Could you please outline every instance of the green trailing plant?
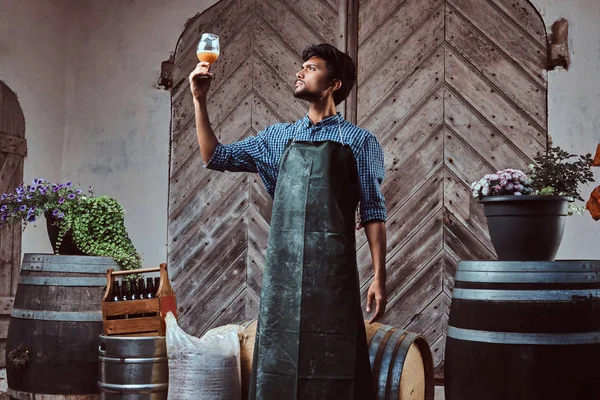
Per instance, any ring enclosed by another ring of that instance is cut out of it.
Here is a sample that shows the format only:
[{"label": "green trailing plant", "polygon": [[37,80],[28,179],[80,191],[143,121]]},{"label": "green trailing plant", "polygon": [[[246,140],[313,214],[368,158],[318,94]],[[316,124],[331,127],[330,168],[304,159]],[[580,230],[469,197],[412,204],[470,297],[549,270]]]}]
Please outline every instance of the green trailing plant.
[{"label": "green trailing plant", "polygon": [[71,229],[73,241],[79,250],[88,255],[112,257],[122,268],[128,270],[141,268],[141,259],[130,239],[124,226],[124,210],[121,204],[114,199],[107,196],[93,197],[83,197],[79,201],[69,203],[62,218],[58,224],[59,230],[57,242],[58,249],[66,233]]},{"label": "green trailing plant", "polygon": [[113,198],[106,196],[94,197],[93,189],[90,185],[87,194],[73,188],[71,181],[64,184],[51,183],[37,178],[29,185],[22,184],[11,193],[1,194],[0,199],[0,226],[19,222],[23,223],[23,229],[30,223],[35,222],[40,215],[45,214],[59,230],[56,249],[57,253],[67,232],[71,232],[73,242],[78,249],[86,255],[112,257],[125,270],[137,269],[141,267],[141,257],[131,242],[124,224],[124,210],[121,204]]}]

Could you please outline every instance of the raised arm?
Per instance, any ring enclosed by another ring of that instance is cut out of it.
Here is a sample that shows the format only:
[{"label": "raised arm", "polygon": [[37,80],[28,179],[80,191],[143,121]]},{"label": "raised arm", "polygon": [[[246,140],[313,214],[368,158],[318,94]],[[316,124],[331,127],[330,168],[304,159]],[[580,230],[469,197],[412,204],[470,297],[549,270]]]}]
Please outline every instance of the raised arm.
[{"label": "raised arm", "polygon": [[207,166],[219,144],[219,142],[213,131],[210,123],[206,105],[207,94],[214,76],[209,71],[210,64],[205,62],[200,62],[189,76],[190,88],[193,98],[195,113],[196,131],[202,159]]}]

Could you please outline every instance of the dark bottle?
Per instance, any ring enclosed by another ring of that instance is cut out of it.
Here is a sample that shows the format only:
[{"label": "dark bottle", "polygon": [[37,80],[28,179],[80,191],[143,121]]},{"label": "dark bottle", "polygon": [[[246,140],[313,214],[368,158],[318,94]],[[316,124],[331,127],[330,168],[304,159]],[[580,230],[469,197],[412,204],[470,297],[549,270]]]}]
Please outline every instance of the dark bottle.
[{"label": "dark bottle", "polygon": [[160,285],[160,277],[155,277],[154,280],[154,296],[157,297],[157,293]]},{"label": "dark bottle", "polygon": [[126,280],[123,280],[121,283],[121,295],[122,301],[126,301],[130,299],[130,289],[128,284]]},{"label": "dark bottle", "polygon": [[120,285],[118,281],[114,281],[112,287],[111,292],[111,296],[110,301],[116,302],[121,301],[120,290],[121,290]]},{"label": "dark bottle", "polygon": [[137,280],[133,279],[130,282],[130,291],[131,295],[130,298],[131,300],[135,300],[139,299],[139,295],[138,290]]},{"label": "dark bottle", "polygon": [[155,289],[152,278],[147,278],[146,281],[146,297],[149,298],[155,298]]},{"label": "dark bottle", "polygon": [[146,299],[147,297],[147,291],[144,282],[143,278],[139,278],[137,281],[138,293],[138,299]]}]

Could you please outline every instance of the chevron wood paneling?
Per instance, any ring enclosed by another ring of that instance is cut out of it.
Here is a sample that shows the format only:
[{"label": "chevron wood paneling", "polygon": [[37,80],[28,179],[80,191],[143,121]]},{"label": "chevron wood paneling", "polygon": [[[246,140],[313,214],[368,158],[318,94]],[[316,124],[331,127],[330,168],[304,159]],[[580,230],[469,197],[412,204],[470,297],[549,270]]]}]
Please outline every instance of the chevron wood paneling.
[{"label": "chevron wood paneling", "polygon": [[[384,148],[386,159],[386,181],[382,184],[388,207],[388,275],[389,309],[382,322],[423,333],[433,348],[437,378],[443,377],[443,351],[455,271],[458,260],[495,258],[482,209],[471,197],[469,184],[489,172],[510,167],[526,169],[536,152],[545,148],[547,137],[547,89],[545,72],[546,36],[541,18],[528,2],[517,0],[362,0],[359,4],[357,117],[360,125],[374,133]],[[372,274],[368,247],[362,241],[358,253],[363,294],[367,290]]]},{"label": "chevron wood paneling", "polygon": [[[27,146],[25,138],[25,120],[17,97],[10,88],[0,81],[0,142],[7,144],[0,147],[0,194],[12,191],[23,182],[23,169],[24,157],[27,152]],[[9,325],[10,314],[20,275],[21,251],[21,224],[13,224],[0,227],[0,367],[5,367],[6,338]]]},{"label": "chevron wood paneling", "polygon": [[[521,0],[342,0],[359,8],[347,12],[358,17],[357,32],[339,31],[344,26],[355,26],[337,15],[345,7],[336,0],[223,0],[189,22],[176,48],[172,97],[172,127],[169,214],[169,260],[184,328],[197,335],[214,326],[256,316],[272,205],[258,175],[217,173],[203,169],[195,135],[194,112],[187,77],[196,63],[195,46],[202,31],[220,34],[223,49],[212,71],[215,75],[207,105],[216,136],[225,143],[241,140],[276,122],[292,122],[307,112],[307,104],[292,97],[294,74],[301,64],[301,52],[308,44],[328,42],[345,49],[345,41],[357,43],[358,82],[355,92],[356,115],[346,116],[375,134],[384,148],[386,179],[382,187],[389,207],[387,260],[389,305],[383,322],[424,334],[433,348],[438,379],[443,375],[443,357],[449,308],[457,262],[466,259],[490,259],[495,257],[481,206],[472,200],[468,184],[488,172],[510,167],[526,168],[535,153],[547,145],[546,33],[541,19],[529,2]],[[364,231],[357,231],[357,254],[362,296],[366,295],[372,276],[372,263]]]},{"label": "chevron wood paneling", "polygon": [[274,123],[295,121],[306,113],[308,104],[293,97],[295,73],[301,66],[301,53],[308,44],[324,42],[335,43],[339,34],[338,7],[336,0],[311,0],[311,7],[293,0],[223,0],[188,23],[176,49],[172,93],[172,119],[168,243],[170,269],[180,308],[180,323],[188,332],[199,335],[211,327],[234,321],[257,317],[257,313],[272,203],[258,175],[219,173],[203,169],[195,133],[194,110],[187,77],[196,64],[195,47],[202,32],[217,33],[221,40],[221,56],[211,70],[215,75],[207,104],[212,126],[220,141],[227,143],[243,139]]}]

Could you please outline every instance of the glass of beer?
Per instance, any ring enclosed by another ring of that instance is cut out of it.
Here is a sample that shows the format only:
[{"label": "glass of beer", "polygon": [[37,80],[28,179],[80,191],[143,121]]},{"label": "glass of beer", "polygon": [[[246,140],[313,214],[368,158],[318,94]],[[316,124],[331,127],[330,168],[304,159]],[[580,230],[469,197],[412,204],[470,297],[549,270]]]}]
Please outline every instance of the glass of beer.
[{"label": "glass of beer", "polygon": [[198,44],[196,53],[197,57],[200,62],[207,62],[212,65],[218,58],[220,53],[219,38],[217,35],[209,33],[203,33],[201,38]]}]

